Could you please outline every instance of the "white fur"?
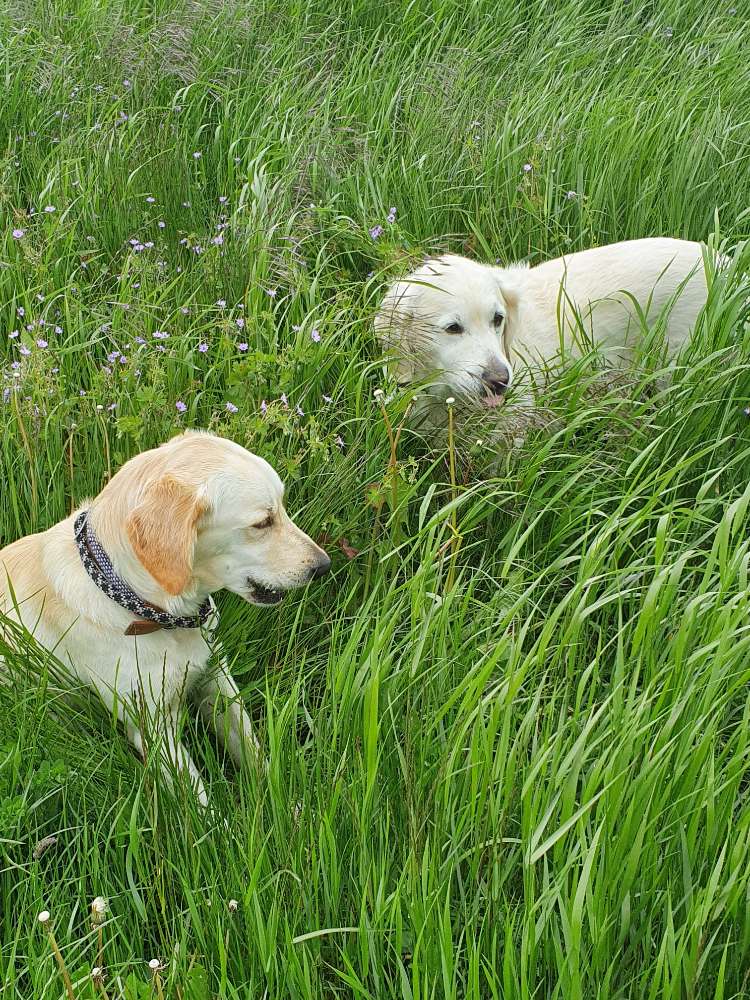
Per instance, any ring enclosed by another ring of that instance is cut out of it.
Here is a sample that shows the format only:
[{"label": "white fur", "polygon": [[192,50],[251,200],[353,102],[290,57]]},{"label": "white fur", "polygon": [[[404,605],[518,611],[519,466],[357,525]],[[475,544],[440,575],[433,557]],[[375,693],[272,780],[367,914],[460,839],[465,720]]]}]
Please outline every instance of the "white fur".
[{"label": "white fur", "polygon": [[[520,366],[546,365],[562,356],[577,356],[589,349],[592,341],[613,364],[627,363],[642,328],[638,308],[652,324],[666,309],[666,342],[670,352],[675,352],[688,340],[707,295],[702,247],[696,242],[664,238],[652,238],[614,244],[575,253],[532,267],[492,267],[450,254],[430,261],[389,289],[374,323],[384,348],[395,358],[398,380],[408,383],[437,379],[437,395],[479,399],[488,393],[482,374],[507,369],[511,383]],[[459,324],[463,332],[453,334],[445,329],[452,324]],[[504,318],[499,329],[493,321],[499,313]]]},{"label": "white fur", "polygon": [[[176,615],[194,614],[208,595],[224,587],[257,604],[260,586],[281,591],[304,584],[330,565],[326,554],[290,520],[282,505],[283,485],[270,464],[232,442],[209,434],[187,433],[126,463],[88,507],[92,526],[118,573],[141,598]],[[74,539],[75,513],[47,531],[21,539],[0,551],[2,610],[10,617],[19,620],[84,682],[96,690],[108,706],[124,705],[127,734],[138,751],[143,752],[146,734],[140,728],[142,714],[163,724],[163,749],[173,765],[189,774],[202,803],[207,797],[199,774],[177,733],[183,697],[191,693],[237,763],[243,759],[246,744],[255,745],[250,722],[240,702],[238,690],[221,659],[213,672],[206,671],[211,651],[201,629],[160,630],[134,637],[123,634],[137,616],[110,600],[85,573]],[[186,575],[177,594],[170,574],[187,553]],[[133,528],[134,518],[146,535],[140,558],[135,553]],[[168,502],[171,495],[179,497],[179,505]],[[270,526],[256,528],[271,518]]]}]

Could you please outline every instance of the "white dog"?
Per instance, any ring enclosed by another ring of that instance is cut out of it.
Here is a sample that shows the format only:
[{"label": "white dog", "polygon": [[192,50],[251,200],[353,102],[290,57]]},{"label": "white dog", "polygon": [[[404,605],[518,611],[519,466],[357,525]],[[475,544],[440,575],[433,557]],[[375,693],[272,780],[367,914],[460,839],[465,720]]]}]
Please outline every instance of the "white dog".
[{"label": "white dog", "polygon": [[[283,485],[271,465],[232,442],[209,434],[190,432],[131,459],[91,502],[47,531],[22,538],[0,551],[3,577],[0,587],[4,613],[20,622],[112,707],[119,702],[163,720],[164,750],[175,767],[187,771],[203,804],[207,798],[199,773],[177,734],[183,695],[191,692],[238,764],[248,743],[254,744],[250,722],[240,702],[237,687],[221,661],[215,670],[206,670],[212,652],[200,626],[217,613],[209,596],[224,587],[255,604],[275,604],[288,589],[302,585],[329,570],[329,556],[292,522],[282,506]],[[124,720],[131,742],[143,753],[145,735],[139,728],[139,711],[131,711]]]},{"label": "white dog", "polygon": [[616,365],[628,360],[643,326],[640,316],[651,323],[666,312],[666,343],[671,354],[687,341],[708,295],[702,249],[698,243],[666,238],[651,238],[614,244],[575,253],[535,266],[492,267],[450,254],[432,260],[389,288],[374,323],[382,344],[396,362],[396,378],[403,384],[438,379],[432,391],[439,399],[449,396],[481,401],[485,406],[497,406],[514,380],[514,366],[547,364],[557,357],[581,355],[594,344]]}]

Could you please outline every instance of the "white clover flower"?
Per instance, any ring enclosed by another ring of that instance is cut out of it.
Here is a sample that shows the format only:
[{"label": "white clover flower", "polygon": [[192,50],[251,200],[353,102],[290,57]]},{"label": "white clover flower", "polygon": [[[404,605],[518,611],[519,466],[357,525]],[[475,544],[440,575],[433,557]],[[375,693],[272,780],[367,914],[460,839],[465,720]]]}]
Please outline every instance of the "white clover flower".
[{"label": "white clover flower", "polygon": [[46,910],[42,910],[38,916],[38,920],[43,926],[50,922],[50,913]]}]

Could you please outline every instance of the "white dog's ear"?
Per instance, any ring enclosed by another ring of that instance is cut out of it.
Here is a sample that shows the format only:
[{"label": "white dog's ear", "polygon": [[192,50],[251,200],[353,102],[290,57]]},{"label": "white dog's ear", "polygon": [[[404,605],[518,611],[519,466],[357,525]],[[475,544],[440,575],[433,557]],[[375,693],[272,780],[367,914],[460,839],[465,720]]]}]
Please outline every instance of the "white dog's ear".
[{"label": "white dog's ear", "polygon": [[519,306],[521,294],[520,282],[514,279],[512,272],[500,268],[496,273],[498,288],[506,305],[507,311],[503,335],[509,349],[513,339],[518,332]]},{"label": "white dog's ear", "polygon": [[194,489],[170,475],[165,475],[147,486],[140,504],[127,516],[125,526],[129,540],[137,557],[143,566],[168,594],[177,595],[185,589],[191,577],[198,519],[207,509],[207,503],[198,497]]},{"label": "white dog's ear", "polygon": [[413,349],[410,343],[409,336],[414,320],[414,291],[407,292],[404,284],[395,284],[387,293],[374,320],[374,328],[382,349],[389,355],[389,365],[393,375],[400,384],[407,384],[414,381],[416,372],[413,355]]}]

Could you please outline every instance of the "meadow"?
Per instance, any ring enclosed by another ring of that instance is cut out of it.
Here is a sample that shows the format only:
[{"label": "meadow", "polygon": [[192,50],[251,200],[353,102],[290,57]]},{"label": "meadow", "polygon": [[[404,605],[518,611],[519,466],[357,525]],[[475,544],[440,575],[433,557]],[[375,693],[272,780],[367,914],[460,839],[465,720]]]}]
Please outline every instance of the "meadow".
[{"label": "meadow", "polygon": [[[486,260],[539,262],[571,249],[655,234],[716,241],[732,253],[750,231],[750,31],[746,4],[629,0],[473,0],[7,0],[0,12],[0,343],[3,357],[1,543],[52,525],[99,488],[128,457],[188,427],[209,427],[269,459],[286,481],[289,513],[333,555],[333,573],[268,610],[220,594],[221,636],[270,765],[234,772],[211,736],[190,720],[186,739],[209,784],[213,811],[203,815],[186,785],[170,790],[152,753],[144,766],[95,697],[59,685],[53,661],[26,636],[2,644],[11,683],[0,687],[0,978],[3,1000],[70,998],[38,914],[46,909],[77,998],[463,999],[730,998],[750,995],[750,534],[750,380],[746,300],[738,282],[750,259],[741,249],[729,274],[715,279],[695,348],[666,380],[656,350],[625,379],[601,381],[594,357],[551,382],[543,403],[550,418],[509,450],[481,431],[431,444],[401,425],[409,400],[390,383],[372,333],[372,316],[386,282],[424,254],[445,248]],[[91,924],[91,900],[109,901],[103,924]]]}]

